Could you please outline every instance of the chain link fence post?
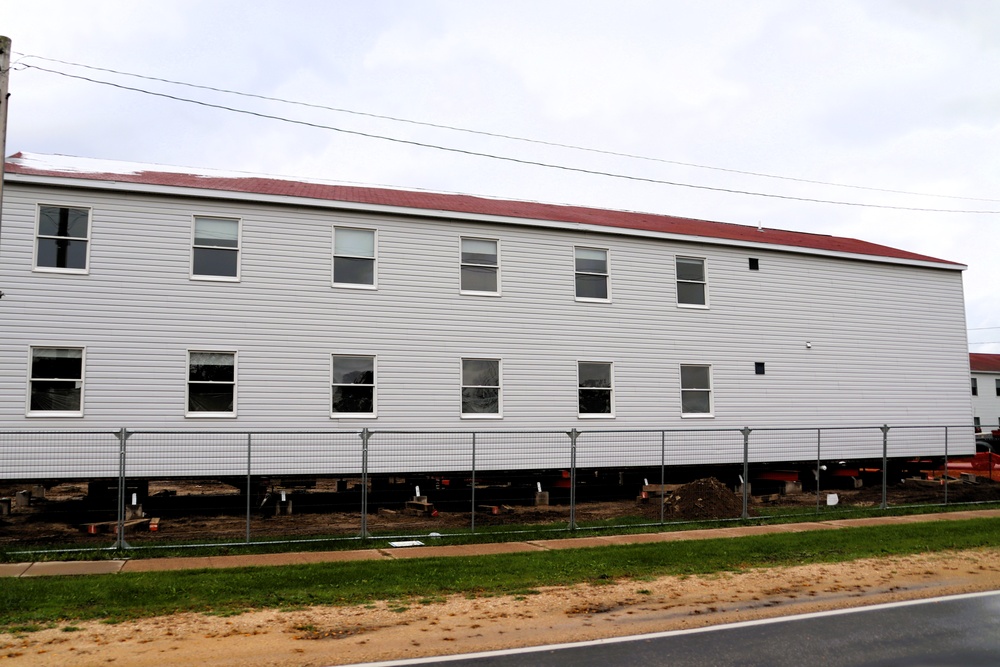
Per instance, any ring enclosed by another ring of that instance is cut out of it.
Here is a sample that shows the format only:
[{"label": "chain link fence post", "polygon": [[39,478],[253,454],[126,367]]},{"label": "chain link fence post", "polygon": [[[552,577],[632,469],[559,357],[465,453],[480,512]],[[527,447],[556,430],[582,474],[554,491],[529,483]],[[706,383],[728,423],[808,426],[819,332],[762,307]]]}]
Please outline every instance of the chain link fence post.
[{"label": "chain link fence post", "polygon": [[471,464],[472,468],[471,475],[471,504],[470,508],[471,520],[470,524],[472,533],[475,534],[476,502],[476,443],[476,433],[472,432],[472,459]]},{"label": "chain link fence post", "polygon": [[248,545],[251,540],[251,510],[252,488],[252,436],[249,432],[247,435],[247,466],[246,489],[246,516],[245,541]]},{"label": "chain link fence post", "polygon": [[368,472],[369,444],[371,433],[368,428],[363,428],[360,434],[362,441],[361,492],[361,515],[360,538],[365,539],[369,538],[367,521],[368,503]]},{"label": "chain link fence post", "polygon": [[887,510],[887,496],[888,474],[888,435],[890,428],[887,424],[880,427],[883,436],[882,447],[883,451],[882,456],[882,496],[880,509]]},{"label": "chain link fence post", "polygon": [[661,431],[661,473],[660,482],[659,505],[660,523],[661,525],[665,523],[665,446],[665,431]]},{"label": "chain link fence post", "polygon": [[949,467],[949,427],[945,425],[944,430],[944,475],[945,473],[944,482],[944,503],[946,507],[948,504],[949,480],[950,476]]},{"label": "chain link fence post", "polygon": [[821,510],[820,500],[821,494],[821,488],[820,483],[822,467],[821,458],[821,441],[822,429],[817,428],[816,463],[815,479],[816,485],[816,509],[817,515]]},{"label": "chain link fence post", "polygon": [[128,546],[124,539],[125,506],[126,498],[126,481],[127,441],[130,435],[126,428],[122,427],[119,432],[119,458],[118,481],[118,499],[117,506],[116,527],[117,538],[115,544],[115,549],[122,550]]},{"label": "chain link fence post", "polygon": [[741,431],[743,438],[743,450],[744,448],[743,461],[742,492],[742,516],[741,518],[745,520],[749,518],[748,508],[749,502],[749,437],[752,429],[748,427],[744,427]]},{"label": "chain link fence post", "polygon": [[574,531],[577,527],[576,517],[577,501],[577,446],[580,433],[574,428],[572,432],[571,441],[570,480],[570,504],[571,508],[569,528]]}]

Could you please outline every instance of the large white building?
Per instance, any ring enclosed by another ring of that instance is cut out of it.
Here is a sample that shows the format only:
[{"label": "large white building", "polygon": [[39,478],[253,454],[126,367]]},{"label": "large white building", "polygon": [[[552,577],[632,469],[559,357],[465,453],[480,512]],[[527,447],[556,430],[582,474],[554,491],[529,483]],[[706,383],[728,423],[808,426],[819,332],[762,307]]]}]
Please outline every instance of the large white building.
[{"label": "large white building", "polygon": [[992,354],[970,353],[970,359],[974,420],[976,426],[981,428],[982,432],[988,436],[992,430],[1000,430],[1000,354]]},{"label": "large white building", "polygon": [[332,429],[509,430],[737,428],[972,424],[961,264],[857,240],[656,215],[444,194],[342,186],[62,157],[16,154],[6,162],[0,258],[0,429]]}]

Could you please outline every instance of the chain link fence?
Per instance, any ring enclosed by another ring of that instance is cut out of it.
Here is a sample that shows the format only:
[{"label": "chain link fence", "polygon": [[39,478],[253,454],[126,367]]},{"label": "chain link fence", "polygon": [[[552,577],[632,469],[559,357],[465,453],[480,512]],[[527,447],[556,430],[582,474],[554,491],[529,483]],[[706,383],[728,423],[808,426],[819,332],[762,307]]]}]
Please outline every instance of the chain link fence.
[{"label": "chain link fence", "polygon": [[844,428],[509,431],[423,431],[367,430],[262,432],[154,430],[74,431],[0,431],[0,554],[76,550],[127,550],[277,543],[289,545],[336,540],[413,540],[427,537],[662,526],[680,522],[781,517],[906,506],[1000,501],[1000,461],[969,426],[885,426]]}]

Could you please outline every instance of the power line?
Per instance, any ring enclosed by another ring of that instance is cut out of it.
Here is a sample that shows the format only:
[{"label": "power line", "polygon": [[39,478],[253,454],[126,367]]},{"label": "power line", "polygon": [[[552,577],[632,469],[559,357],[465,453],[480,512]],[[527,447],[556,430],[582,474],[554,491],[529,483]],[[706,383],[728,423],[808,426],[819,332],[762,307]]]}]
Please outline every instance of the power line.
[{"label": "power line", "polygon": [[992,330],[999,329],[1000,329],[1000,325],[995,327],[987,327],[973,328],[969,328],[968,331]]},{"label": "power line", "polygon": [[[167,79],[28,54],[19,54],[21,59],[30,58],[119,75],[215,92],[280,103],[342,113],[459,132],[612,156],[772,179],[877,192],[972,201],[1000,202],[1000,199],[969,197],[918,192],[822,181],[705,165],[555,142],[423,121],[298,101]],[[24,66],[72,77],[72,75],[26,64]],[[938,211],[936,209],[928,209],[897,207],[906,210]],[[801,201],[817,201],[825,203],[844,203],[802,198]],[[110,85],[116,85],[107,82],[93,81]],[[91,81],[83,77],[73,77]]]},{"label": "power line", "polygon": [[90,78],[28,64],[21,66],[70,78],[144,94],[226,111],[248,115],[260,118],[380,140],[455,153],[559,170],[633,181],[710,191],[795,201],[869,208],[922,212],[1000,215],[1000,210],[967,210],[873,204],[836,200],[828,200],[709,186],[636,176],[511,157],[370,133],[273,115],[172,95]]}]

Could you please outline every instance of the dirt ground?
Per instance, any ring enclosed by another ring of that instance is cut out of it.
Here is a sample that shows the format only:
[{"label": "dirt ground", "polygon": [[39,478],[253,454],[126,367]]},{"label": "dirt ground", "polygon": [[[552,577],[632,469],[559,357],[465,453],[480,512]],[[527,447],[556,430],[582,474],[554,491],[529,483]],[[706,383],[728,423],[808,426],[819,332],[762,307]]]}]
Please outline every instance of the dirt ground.
[{"label": "dirt ground", "polygon": [[39,667],[130,665],[136,667],[197,664],[201,667],[312,667],[483,651],[647,633],[939,595],[1000,588],[1000,550],[989,549],[860,561],[844,564],[761,569],[707,576],[674,577],[547,589],[529,595],[468,598],[456,596],[438,600],[400,600],[363,606],[254,611],[231,617],[182,614],[113,625],[82,621],[23,635],[0,635],[0,664]]}]

